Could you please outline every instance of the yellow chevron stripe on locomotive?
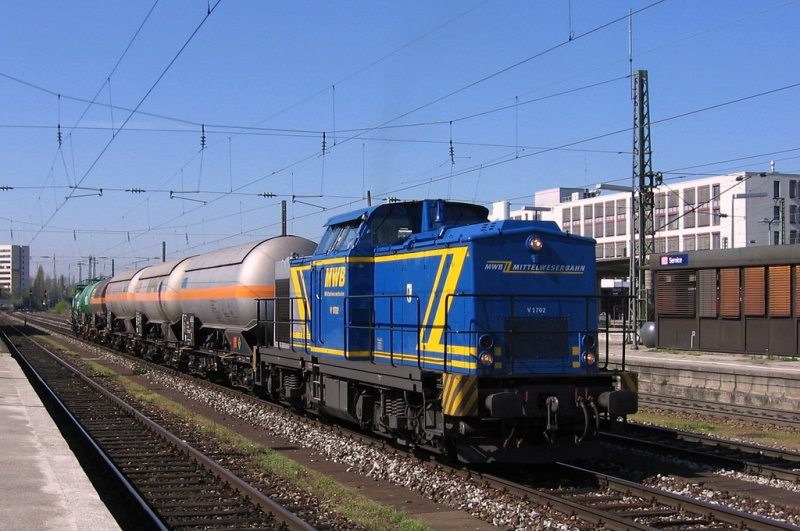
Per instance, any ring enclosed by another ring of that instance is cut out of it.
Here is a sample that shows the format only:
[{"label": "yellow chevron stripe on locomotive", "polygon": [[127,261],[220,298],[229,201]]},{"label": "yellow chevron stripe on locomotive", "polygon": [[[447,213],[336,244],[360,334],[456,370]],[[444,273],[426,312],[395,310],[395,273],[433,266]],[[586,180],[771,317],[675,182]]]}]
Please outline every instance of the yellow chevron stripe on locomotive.
[{"label": "yellow chevron stripe on locomotive", "polygon": [[474,375],[469,375],[446,373],[442,375],[443,387],[442,408],[445,415],[461,417],[474,416],[478,415],[478,378]]}]

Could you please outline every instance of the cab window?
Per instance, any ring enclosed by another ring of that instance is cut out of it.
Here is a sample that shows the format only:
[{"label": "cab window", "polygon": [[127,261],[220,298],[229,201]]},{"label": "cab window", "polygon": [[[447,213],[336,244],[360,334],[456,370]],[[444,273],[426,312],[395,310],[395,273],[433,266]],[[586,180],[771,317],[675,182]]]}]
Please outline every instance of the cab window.
[{"label": "cab window", "polygon": [[350,222],[328,227],[316,249],[315,254],[327,254],[347,250],[351,248],[358,235],[361,220],[355,220]]},{"label": "cab window", "polygon": [[376,246],[385,245],[395,245],[403,243],[408,237],[420,231],[420,208],[418,203],[410,203],[408,204],[397,204],[387,205],[374,213],[369,220],[366,233],[372,245]]},{"label": "cab window", "polygon": [[481,207],[475,205],[451,203],[446,203],[443,215],[436,216],[434,212],[430,219],[438,220],[437,226],[464,226],[486,222],[485,210]]}]

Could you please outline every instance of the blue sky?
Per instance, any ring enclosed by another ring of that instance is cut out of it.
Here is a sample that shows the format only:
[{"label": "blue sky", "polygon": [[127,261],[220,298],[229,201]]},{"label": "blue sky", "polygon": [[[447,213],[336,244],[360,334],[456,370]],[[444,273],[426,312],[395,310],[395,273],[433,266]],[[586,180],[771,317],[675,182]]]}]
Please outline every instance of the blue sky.
[{"label": "blue sky", "polygon": [[[669,180],[737,171],[766,171],[773,159],[781,172],[800,172],[800,2],[796,1],[479,1],[312,1],[280,2],[229,0],[18,2],[6,0],[0,26],[0,185],[14,188],[0,192],[0,241],[31,246],[33,275],[39,262],[50,276],[55,255],[58,274],[78,276],[78,262],[99,255],[98,272],[108,274],[114,257],[117,271],[157,261],[164,240],[170,259],[270,236],[280,231],[280,200],[288,200],[289,231],[318,240],[326,218],[361,205],[367,189],[374,200],[440,197],[486,203],[506,199],[516,206],[530,204],[533,191],[558,186],[592,186],[599,182],[629,183],[632,169],[631,70],[648,70],[654,168]],[[633,54],[630,62],[628,10],[632,11]]]}]

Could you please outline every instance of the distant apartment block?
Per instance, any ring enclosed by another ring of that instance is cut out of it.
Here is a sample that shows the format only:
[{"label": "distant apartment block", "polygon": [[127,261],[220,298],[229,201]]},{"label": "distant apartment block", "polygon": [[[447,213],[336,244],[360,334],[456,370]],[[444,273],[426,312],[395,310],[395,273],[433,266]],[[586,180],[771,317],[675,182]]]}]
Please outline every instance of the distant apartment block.
[{"label": "distant apartment block", "polygon": [[10,292],[20,297],[31,287],[29,271],[30,267],[30,251],[28,246],[23,246],[7,244],[4,245],[0,244],[0,298],[9,298]]}]

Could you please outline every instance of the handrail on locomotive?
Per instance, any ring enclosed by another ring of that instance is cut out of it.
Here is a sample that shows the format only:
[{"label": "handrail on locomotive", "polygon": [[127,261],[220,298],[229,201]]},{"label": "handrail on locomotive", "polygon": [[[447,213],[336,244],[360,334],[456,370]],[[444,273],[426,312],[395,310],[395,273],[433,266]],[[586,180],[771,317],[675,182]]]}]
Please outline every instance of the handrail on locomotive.
[{"label": "handrail on locomotive", "polygon": [[[374,355],[374,332],[382,330],[419,335],[421,326],[420,299],[418,295],[395,294],[346,296],[342,319],[344,332],[355,329],[372,332],[371,351]],[[269,346],[279,349],[288,348],[297,353],[299,343],[290,340],[280,341],[279,328],[284,327],[288,330],[304,329],[312,336],[312,328],[308,326],[311,321],[310,309],[305,319],[296,318],[294,312],[289,311],[287,319],[279,319],[276,309],[280,303],[291,305],[301,301],[301,297],[272,297],[257,299],[257,326],[260,330],[258,347]],[[389,304],[389,323],[381,325],[375,322],[374,312],[369,313],[372,317],[370,324],[352,324],[347,317],[350,299],[368,300],[372,302],[383,299],[392,301],[412,299],[416,305],[416,325],[394,321],[394,304]],[[452,328],[447,313],[444,325],[438,327],[443,331],[445,348],[443,372],[449,372],[448,355],[448,346],[455,343],[447,339],[460,334],[474,337],[470,344],[477,345],[479,335],[504,333],[508,335],[509,357],[512,362],[517,358],[514,347],[515,338],[528,335],[539,337],[550,335],[552,331],[523,331],[512,328],[505,330],[457,330]],[[456,293],[447,295],[447,304],[449,308],[455,298],[505,299],[509,301],[509,322],[514,323],[514,311],[519,299],[533,299],[552,298],[562,300],[573,298],[587,301],[582,306],[588,315],[591,301],[595,301],[597,307],[603,308],[605,297],[601,295],[572,295],[522,296],[502,294],[474,294]],[[597,334],[604,336],[604,351],[598,359],[598,367],[609,369],[609,348],[613,334],[621,336],[621,355],[617,371],[624,372],[626,367],[626,345],[630,332],[627,312],[629,305],[625,304],[620,329],[613,329],[607,319],[604,323],[598,323]],[[395,367],[394,333],[391,333],[389,346],[390,364]],[[592,330],[568,330],[558,333],[566,335],[584,333]],[[417,367],[422,368],[420,346],[418,342],[417,347]],[[303,352],[310,354],[308,341],[300,345]],[[348,359],[349,343],[345,341],[344,358]],[[273,337],[273,342],[260,340]],[[631,299],[630,295],[616,298]],[[345,333],[344,338],[350,337]]]}]

